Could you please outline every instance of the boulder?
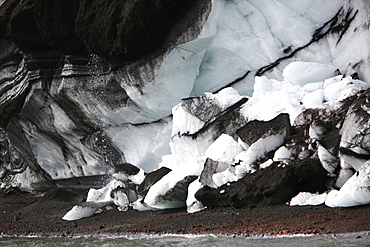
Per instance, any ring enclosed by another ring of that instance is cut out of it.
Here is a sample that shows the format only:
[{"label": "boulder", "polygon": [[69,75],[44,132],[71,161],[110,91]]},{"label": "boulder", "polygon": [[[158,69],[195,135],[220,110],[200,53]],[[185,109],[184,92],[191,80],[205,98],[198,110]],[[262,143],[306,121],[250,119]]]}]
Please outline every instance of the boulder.
[{"label": "boulder", "polygon": [[164,167],[162,167],[152,172],[148,173],[143,181],[138,187],[138,194],[144,197],[147,193],[150,187],[154,184],[171,171],[171,169]]},{"label": "boulder", "polygon": [[159,205],[163,204],[176,205],[173,207],[185,207],[186,205],[186,200],[188,193],[188,188],[191,183],[199,177],[197,176],[186,176],[185,178],[177,182],[174,187],[170,189],[163,195],[158,197],[157,200]]},{"label": "boulder", "polygon": [[370,89],[361,94],[359,97],[349,108],[344,121],[342,127],[340,131],[341,138],[340,143],[340,150],[341,166],[344,168],[353,168],[357,171],[366,161],[370,156]]},{"label": "boulder", "polygon": [[226,104],[220,104],[217,100],[218,94],[223,93],[212,94],[196,98],[191,98],[183,99],[178,105],[173,108],[173,116],[174,120],[173,125],[171,141],[171,153],[176,156],[183,157],[194,157],[204,154],[209,146],[224,133],[236,139],[235,131],[241,127],[247,122],[240,110],[248,100],[247,98],[239,96],[237,92],[234,89],[230,88],[229,89],[225,89],[237,94],[232,100]]},{"label": "boulder", "polygon": [[261,121],[255,120],[251,121],[246,124],[241,128],[236,131],[237,136],[239,136],[243,142],[244,142],[248,145],[251,145],[272,129],[285,129],[286,131],[286,136],[289,136],[290,130],[290,124],[289,115],[285,113],[282,113],[273,119],[269,121]]},{"label": "boulder", "polygon": [[213,188],[217,188],[217,186],[214,182],[212,178],[213,175],[216,171],[218,167],[218,161],[215,161],[209,158],[207,158],[206,163],[205,161],[204,167],[200,176],[199,181],[203,186],[207,186]]},{"label": "boulder", "polygon": [[207,186],[200,189],[195,195],[196,199],[200,201],[205,206],[213,207],[216,206],[227,206],[242,207],[251,204],[261,203],[266,204],[284,203],[290,200],[296,193],[294,189],[300,179],[294,174],[294,166],[283,166],[278,163],[274,163],[265,169],[259,170],[254,173],[248,174],[238,181],[226,184],[216,189],[213,189]]}]

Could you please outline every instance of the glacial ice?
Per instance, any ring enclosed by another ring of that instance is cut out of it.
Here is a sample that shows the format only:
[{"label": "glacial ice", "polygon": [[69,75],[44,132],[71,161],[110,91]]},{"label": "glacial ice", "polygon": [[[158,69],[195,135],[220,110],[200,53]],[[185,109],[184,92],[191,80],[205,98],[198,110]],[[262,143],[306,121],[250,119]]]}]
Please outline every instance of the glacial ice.
[{"label": "glacial ice", "polygon": [[218,166],[216,172],[221,172],[227,168],[230,164],[232,164],[236,163],[235,157],[244,150],[231,136],[224,134],[223,134],[218,138],[209,146],[205,152],[205,157],[210,158],[215,161],[219,161]]},{"label": "glacial ice", "polygon": [[369,178],[370,170],[370,161],[368,161],[362,165],[360,169],[352,176],[348,179],[346,183],[338,190],[331,190],[328,195],[327,200],[326,198],[325,204],[330,207],[348,207],[362,205],[370,203],[370,176]]},{"label": "glacial ice", "polygon": [[[132,206],[138,210],[159,209],[188,206],[188,212],[195,212],[204,209],[203,205],[195,199],[194,195],[202,186],[198,179],[190,184],[186,201],[180,201],[162,200],[163,196],[180,181],[189,175],[200,176],[206,158],[211,158],[219,162],[221,166],[212,177],[214,183],[218,186],[240,179],[247,173],[256,171],[251,165],[255,160],[264,156],[267,152],[277,149],[284,143],[285,131],[266,135],[256,142],[249,146],[235,140],[231,136],[224,134],[209,144],[197,143],[198,147],[194,149],[181,150],[184,144],[180,139],[171,139],[171,147],[178,146],[178,150],[174,149],[172,154],[162,156],[161,166],[169,167],[173,170],[165,176],[150,188],[144,199],[144,204],[136,202]],[[300,104],[293,105],[285,104],[290,109],[274,108],[285,97],[289,95],[291,101],[298,102],[307,94],[325,89],[325,81],[333,81],[333,83],[344,81],[347,85],[352,79],[348,76],[340,79],[336,76],[332,78],[321,78],[323,82],[314,84],[310,83],[301,85],[294,84],[289,81],[279,81],[271,79],[257,77],[255,85],[256,91],[241,110],[245,118],[250,119],[256,118],[269,120],[282,112],[293,112],[296,116],[306,108]],[[203,124],[193,124],[201,121],[178,105],[174,107],[172,135],[179,133],[195,132],[203,126]],[[229,88],[223,90],[216,94],[207,93],[205,97],[214,101],[223,109],[237,101],[242,97],[233,89]],[[319,157],[328,173],[332,173],[338,161],[331,156],[329,152],[319,145]],[[292,204],[302,205],[322,203],[324,195],[318,196],[309,196],[303,194],[293,200]],[[283,146],[276,151],[273,160],[280,161],[289,159],[291,152]],[[362,82],[355,85],[351,93],[355,93],[368,85]],[[259,113],[266,112],[266,108],[271,111],[262,118]],[[266,83],[272,87],[261,87],[259,82]],[[336,97],[330,100],[334,102],[339,101]],[[271,159],[267,165],[262,164],[262,168],[272,163]],[[261,97],[265,97],[263,103],[259,100]],[[311,138],[320,138],[316,134]],[[295,72],[300,74],[300,69]],[[312,65],[307,63],[308,68]]]},{"label": "glacial ice", "polygon": [[325,203],[325,199],[326,200],[328,195],[326,192],[321,194],[317,194],[306,192],[300,192],[297,196],[293,197],[289,203],[290,206],[295,206],[318,205]]},{"label": "glacial ice", "polygon": [[77,205],[73,207],[73,208],[64,215],[62,219],[67,221],[71,221],[78,220],[82,218],[89,217],[93,215],[99,208],[102,205],[97,204],[94,204],[90,205],[83,206]]},{"label": "glacial ice", "polygon": [[[277,63],[276,68],[256,76],[256,71],[280,58],[290,55],[292,51],[309,44],[316,29],[321,27],[337,13],[343,5],[350,6],[348,0],[307,1],[275,0],[271,1],[245,0],[213,0],[211,12],[201,32],[196,39],[176,46],[161,57],[147,63],[129,65],[103,76],[105,82],[114,78],[129,96],[129,103],[112,108],[97,105],[94,98],[88,93],[74,92],[77,96],[72,98],[96,121],[104,123],[104,129],[127,161],[149,172],[161,166],[170,167],[172,171],[151,187],[144,200],[147,206],[138,202],[132,203],[133,207],[139,209],[176,207],[187,205],[191,213],[203,208],[193,195],[200,186],[197,180],[190,184],[187,201],[162,201],[158,199],[179,181],[189,175],[200,176],[206,158],[216,159],[221,164],[212,179],[219,186],[239,179],[246,173],[256,171],[250,164],[270,151],[277,149],[273,161],[289,159],[290,151],[280,147],[284,140],[284,133],[276,133],[266,136],[250,146],[228,135],[184,139],[181,135],[195,133],[205,125],[204,121],[183,108],[180,101],[189,97],[201,97],[214,102],[222,111],[242,98],[248,98],[239,113],[247,120],[270,120],[282,113],[289,113],[291,124],[301,112],[309,108],[317,108],[335,105],[341,100],[369,87],[368,83],[352,78],[352,66],[358,73],[360,78],[370,83],[369,40],[368,31],[361,22],[369,11],[360,12],[338,44],[338,34],[331,33],[301,50],[296,54]],[[25,134],[40,166],[53,178],[102,173],[104,169],[97,162],[100,158],[91,150],[81,144],[79,136],[68,132],[75,126],[57,104],[51,104],[50,110],[54,113],[53,126],[69,147],[83,164],[71,162],[67,168],[62,149],[46,136],[36,131],[37,126],[24,122]],[[341,160],[342,171],[337,182],[340,192],[330,192],[327,200],[330,205],[347,205],[358,202],[358,198],[345,202],[346,191],[356,190],[358,195],[366,195],[355,180],[355,174],[346,183],[345,180],[351,175],[346,164],[352,162],[343,156]],[[120,186],[118,182],[100,190],[90,190],[89,202],[111,201],[110,192]],[[319,146],[319,156],[328,172],[332,172],[334,168],[332,157]],[[70,86],[68,78],[63,78],[55,93]],[[76,208],[77,215],[89,215],[94,210]],[[360,168],[361,161],[354,165],[359,175],[370,171]],[[125,204],[128,198],[122,196],[116,204]],[[267,167],[273,160],[269,160],[260,167]],[[358,2],[360,8],[366,8],[365,3]],[[351,35],[356,32],[356,39]]]},{"label": "glacial ice", "polygon": [[120,150],[124,150],[126,162],[133,164],[138,167],[142,168],[147,172],[155,170],[160,162],[162,157],[170,153],[170,148],[169,144],[172,130],[172,122],[170,118],[166,118],[157,123],[138,125],[127,124],[120,127],[112,127],[108,129],[108,133],[114,143]]},{"label": "glacial ice", "polygon": [[[252,96],[245,106],[243,115],[250,119],[268,120],[282,112],[289,112],[291,121],[303,110],[310,107],[319,107],[321,103],[342,99],[356,92],[359,82],[364,89],[368,84],[349,79],[352,73],[347,73],[353,65],[362,79],[370,79],[370,75],[365,56],[369,39],[359,27],[354,40],[351,35],[345,34],[337,45],[337,34],[331,34],[301,50],[292,57],[280,62],[275,69],[255,78],[256,71],[310,42],[316,29],[324,25],[348,1],[344,0],[316,1],[310,0],[301,3],[285,0],[264,2],[240,0],[231,1],[213,0],[211,13],[198,36],[193,40],[174,46],[166,53],[146,63],[127,65],[113,72],[98,73],[99,78],[105,83],[112,80],[117,81],[130,98],[127,103],[111,108],[95,103],[101,99],[93,96],[93,92],[82,92],[75,88],[67,89],[74,86],[72,80],[66,75],[54,90],[56,94],[63,90],[97,122],[103,122],[108,134],[127,161],[149,172],[159,167],[163,156],[183,152],[192,155],[202,155],[212,141],[206,139],[200,146],[194,142],[185,141],[177,146],[170,140],[179,131],[192,133],[203,125],[202,121],[191,116],[173,117],[173,125],[170,119],[172,109],[174,114],[187,114],[172,108],[183,98],[208,95],[228,85],[232,86],[241,97]],[[72,162],[71,170],[66,168],[62,150],[57,145],[40,134],[31,132],[35,126],[25,126],[25,130],[33,150],[37,153],[37,162],[54,178],[104,173],[104,164],[96,154],[78,143],[78,137],[68,136],[68,147],[77,151],[73,154],[84,164],[81,168],[78,162]],[[349,28],[349,34],[353,34],[365,12],[359,14]],[[336,69],[347,75],[328,79]],[[53,105],[53,111],[60,119],[64,119],[62,112]],[[59,126],[55,120],[58,133],[63,131],[64,126]],[[302,71],[295,74],[295,68]]]},{"label": "glacial ice", "polygon": [[186,200],[187,212],[189,213],[193,213],[198,212],[204,209],[205,209],[204,205],[199,201],[195,198],[195,194],[199,189],[203,187],[199,180],[197,179],[190,184],[188,188],[188,195]]},{"label": "glacial ice", "polygon": [[[334,77],[336,74],[336,68],[333,66],[324,64],[308,62],[292,62],[284,68],[282,75],[283,75],[284,79],[289,81],[294,84],[302,86],[306,84],[311,83],[323,81],[328,78]],[[298,70],[301,73],[297,73]]]}]

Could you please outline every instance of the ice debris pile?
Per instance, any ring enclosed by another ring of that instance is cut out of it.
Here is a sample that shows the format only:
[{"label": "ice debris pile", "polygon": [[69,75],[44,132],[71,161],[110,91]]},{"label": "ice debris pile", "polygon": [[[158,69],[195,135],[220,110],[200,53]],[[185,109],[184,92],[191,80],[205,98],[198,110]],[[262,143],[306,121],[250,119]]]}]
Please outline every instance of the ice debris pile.
[{"label": "ice debris pile", "polygon": [[170,145],[172,154],[163,156],[158,170],[145,174],[142,168],[136,175],[121,173],[115,174],[108,185],[100,189],[91,189],[88,194],[87,202],[76,206],[64,216],[64,220],[74,220],[91,215],[103,207],[114,204],[122,211],[132,208],[138,210],[153,210],[182,207],[186,207],[189,213],[200,211],[206,207],[223,206],[241,207],[249,204],[260,203],[285,203],[290,201],[290,205],[315,205],[324,203],[331,207],[360,205],[370,203],[370,162],[366,161],[370,158],[369,134],[370,94],[368,83],[357,79],[357,74],[350,70],[343,74],[334,67],[317,63],[303,62],[293,62],[286,67],[282,74],[284,79],[280,81],[263,76],[255,78],[253,96],[243,96],[231,88],[226,88],[217,93],[207,93],[203,96],[183,99],[172,109],[173,123]]}]

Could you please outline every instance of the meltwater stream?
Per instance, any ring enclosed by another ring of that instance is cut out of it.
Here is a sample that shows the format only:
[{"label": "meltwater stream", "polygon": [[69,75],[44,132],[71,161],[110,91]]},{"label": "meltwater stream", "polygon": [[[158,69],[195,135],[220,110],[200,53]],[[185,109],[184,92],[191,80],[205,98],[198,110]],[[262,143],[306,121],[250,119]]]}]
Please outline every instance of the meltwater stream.
[{"label": "meltwater stream", "polygon": [[86,237],[74,238],[22,238],[0,237],[0,246],[5,246],[10,247],[15,246],[20,247],[25,246],[29,247],[58,246],[87,246],[91,247],[98,246],[110,247],[127,246],[184,246],[220,247],[229,246],[283,246],[287,247],[292,246],[318,246],[322,247],[343,246],[370,246],[370,236],[368,232],[356,233],[334,235],[302,236],[276,237],[252,237],[248,238],[242,237],[231,237],[207,235],[200,236],[188,235],[176,235],[154,236],[132,237],[106,238],[90,238]]}]

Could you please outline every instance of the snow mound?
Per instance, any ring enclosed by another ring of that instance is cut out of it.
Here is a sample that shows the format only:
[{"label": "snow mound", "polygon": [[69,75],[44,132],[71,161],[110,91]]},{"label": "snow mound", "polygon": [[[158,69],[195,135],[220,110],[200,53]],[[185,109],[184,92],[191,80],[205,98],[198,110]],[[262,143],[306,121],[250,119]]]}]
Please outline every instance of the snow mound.
[{"label": "snow mound", "polygon": [[291,206],[295,206],[316,205],[324,204],[327,197],[327,193],[317,194],[315,194],[307,192],[300,192],[298,195],[292,198],[289,204]]},{"label": "snow mound", "polygon": [[[316,63],[310,62],[293,62],[287,65],[283,71],[283,77],[294,84],[302,86],[308,83],[323,81],[328,78],[335,77],[337,69],[333,66],[325,64]],[[299,73],[296,72],[299,71]]]},{"label": "snow mound", "polygon": [[362,165],[360,169],[350,178],[347,181],[341,188],[340,190],[334,190],[330,191],[326,200],[325,204],[330,207],[348,207],[362,205],[370,203],[370,161],[368,161]]}]

